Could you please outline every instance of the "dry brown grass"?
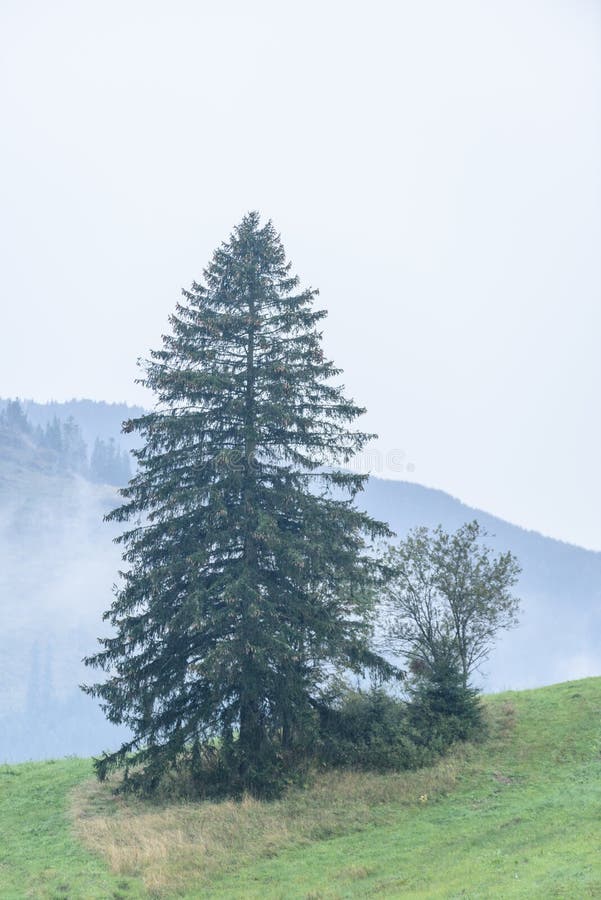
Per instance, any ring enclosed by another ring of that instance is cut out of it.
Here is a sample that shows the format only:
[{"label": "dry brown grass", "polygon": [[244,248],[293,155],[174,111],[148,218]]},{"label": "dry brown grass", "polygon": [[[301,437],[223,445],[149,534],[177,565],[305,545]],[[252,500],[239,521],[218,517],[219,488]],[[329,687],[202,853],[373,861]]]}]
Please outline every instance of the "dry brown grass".
[{"label": "dry brown grass", "polygon": [[200,882],[258,857],[269,857],[286,848],[345,833],[389,820],[400,805],[417,804],[424,795],[433,798],[449,791],[456,781],[459,760],[456,754],[431,768],[415,772],[382,775],[362,772],[326,772],[316,776],[312,785],[304,790],[291,791],[279,801],[267,802],[246,798],[241,801],[182,803],[159,806],[130,797],[114,796],[110,785],[91,780],[80,785],[72,796],[72,812],[78,835],[85,845],[104,856],[114,872],[126,876],[141,876],[147,889],[157,895],[182,889],[192,881]]},{"label": "dry brown grass", "polygon": [[[249,797],[239,801],[176,803],[162,806],[130,797],[114,795],[110,784],[89,780],[78,787],[72,798],[72,811],[77,833],[86,846],[103,855],[116,874],[141,877],[147,890],[154,896],[163,896],[197,885],[208,884],[212,878],[258,858],[273,856],[284,849],[393,821],[400,807],[430,802],[451,791],[474,749],[467,745],[458,748],[432,767],[410,772],[380,774],[365,772],[329,771],[318,773],[309,788],[292,790],[276,802],[262,802]],[[491,739],[498,739],[512,717],[510,710],[503,710],[492,724]],[[362,878],[365,873],[357,871],[352,877]]]}]

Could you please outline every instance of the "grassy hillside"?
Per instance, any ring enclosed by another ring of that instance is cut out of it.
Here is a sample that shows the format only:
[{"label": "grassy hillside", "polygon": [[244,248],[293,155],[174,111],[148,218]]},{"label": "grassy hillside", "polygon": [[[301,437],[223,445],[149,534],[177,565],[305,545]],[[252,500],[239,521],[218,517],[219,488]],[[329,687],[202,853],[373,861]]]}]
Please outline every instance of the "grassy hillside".
[{"label": "grassy hillside", "polygon": [[336,898],[377,896],[382,898],[601,897],[599,826],[601,810],[601,677],[524,692],[512,692],[487,698],[491,733],[485,744],[463,748],[436,767],[419,773],[386,776],[350,774],[321,776],[311,788],[271,805],[254,802],[170,806],[165,808],[115,799],[108,790],[89,780],[90,762],[80,760],[0,767],[0,895],[4,898],[112,898],[177,896],[191,898]]}]

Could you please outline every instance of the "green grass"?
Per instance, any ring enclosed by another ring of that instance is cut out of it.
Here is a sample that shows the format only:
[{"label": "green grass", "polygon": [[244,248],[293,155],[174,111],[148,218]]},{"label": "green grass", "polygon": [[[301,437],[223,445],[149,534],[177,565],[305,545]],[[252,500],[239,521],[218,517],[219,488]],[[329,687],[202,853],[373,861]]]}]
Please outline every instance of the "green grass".
[{"label": "green grass", "polygon": [[75,839],[69,814],[69,795],[74,786],[91,776],[91,765],[89,760],[68,759],[60,761],[21,764],[14,766],[0,766],[0,897],[4,900],[27,898],[52,898],[58,900],[123,898],[146,896],[139,884],[132,884],[130,880],[110,873],[103,860],[88,851]]},{"label": "green grass", "polygon": [[[173,896],[192,898],[380,898],[578,898],[601,897],[601,677],[487,698],[492,732],[484,744],[462,749],[435,769],[399,775],[335,775],[322,777],[307,791],[294,793],[276,804],[192,804],[163,808],[114,800],[108,792],[87,783],[91,765],[78,760],[0,768],[0,897],[50,897],[91,898]],[[76,833],[103,858],[84,849]],[[75,825],[69,823],[69,802],[75,810]]]},{"label": "green grass", "polygon": [[472,898],[504,897],[569,898],[601,897],[601,770],[600,757],[601,679],[589,679],[532,691],[502,694],[488,699],[494,709],[510,702],[516,713],[515,726],[494,737],[466,761],[455,789],[447,797],[399,810],[394,823],[368,829],[283,854],[276,859],[259,862],[219,881],[210,897],[309,898],[375,897]]}]

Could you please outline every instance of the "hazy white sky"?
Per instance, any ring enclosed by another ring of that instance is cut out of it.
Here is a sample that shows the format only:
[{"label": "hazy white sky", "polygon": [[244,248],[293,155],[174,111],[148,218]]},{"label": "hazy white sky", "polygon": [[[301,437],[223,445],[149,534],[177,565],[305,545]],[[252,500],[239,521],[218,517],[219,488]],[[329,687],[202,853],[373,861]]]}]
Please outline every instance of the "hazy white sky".
[{"label": "hazy white sky", "polygon": [[346,388],[369,409],[364,426],[379,433],[380,474],[411,479],[447,490],[463,500],[545,533],[601,550],[601,264],[601,6],[593,0],[514,0],[378,2],[148,2],[3,0],[0,11],[0,199],[0,395],[40,399],[81,397],[150,402],[134,381],[136,359],[157,345],[182,288],[199,276],[212,251],[247,210],[255,208],[274,220],[302,282],[318,287],[330,314],[325,327],[326,350],[345,371]]}]

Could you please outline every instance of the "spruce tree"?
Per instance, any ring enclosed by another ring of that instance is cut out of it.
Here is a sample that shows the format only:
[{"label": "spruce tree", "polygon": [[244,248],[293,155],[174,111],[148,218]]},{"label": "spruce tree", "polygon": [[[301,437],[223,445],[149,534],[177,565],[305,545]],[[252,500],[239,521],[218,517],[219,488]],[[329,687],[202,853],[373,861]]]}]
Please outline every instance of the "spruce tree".
[{"label": "spruce tree", "polygon": [[322,352],[318,327],[326,312],[313,308],[316,290],[300,290],[275,228],[249,213],[214,254],[201,283],[194,283],[170,319],[171,330],[146,364],[143,383],[157,395],[154,411],[125,423],[124,430],[140,435],[136,473],[122,493],[123,503],[106,518],[132,524],[120,537],[126,566],[112,606],[104,616],[116,630],[86,662],[109,673],[106,681],[83,689],[100,699],[110,720],[130,727],[133,739],[95,762],[101,779],[117,767],[126,766],[125,787],[154,791],[168,769],[192,764],[206,790],[210,760],[226,792],[276,793],[307,754],[319,705],[335,672],[373,668],[390,673],[390,667],[369,649],[369,612],[377,570],[369,547],[389,530],[357,509],[353,502],[366,477],[339,469],[372,437],[350,426],[363,411],[332,382],[340,373]]}]

